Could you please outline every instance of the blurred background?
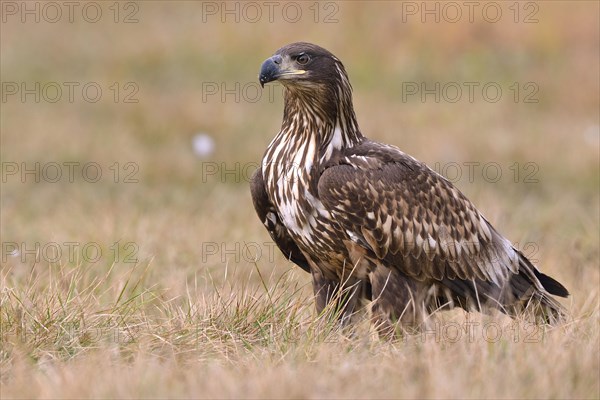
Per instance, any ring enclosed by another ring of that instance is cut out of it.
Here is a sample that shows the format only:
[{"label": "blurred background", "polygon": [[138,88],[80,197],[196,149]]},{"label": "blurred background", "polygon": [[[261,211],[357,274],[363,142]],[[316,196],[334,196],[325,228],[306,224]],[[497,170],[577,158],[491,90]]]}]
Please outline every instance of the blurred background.
[{"label": "blurred background", "polygon": [[2,2],[1,53],[2,106],[0,123],[2,172],[1,209],[2,262],[4,274],[27,275],[34,264],[93,265],[100,274],[112,265],[125,272],[137,264],[151,264],[145,283],[162,287],[176,296],[184,292],[186,282],[205,270],[224,280],[224,267],[250,271],[256,267],[279,274],[292,266],[277,252],[252,209],[247,182],[281,123],[284,96],[278,83],[261,89],[256,80],[261,62],[283,45],[296,41],[312,41],[330,50],[344,62],[353,86],[356,112],[364,135],[396,145],[450,178],[511,241],[574,292],[581,283],[598,281],[599,169],[599,3],[586,1],[445,3],[441,2],[151,2],[88,2],[82,3]]}]

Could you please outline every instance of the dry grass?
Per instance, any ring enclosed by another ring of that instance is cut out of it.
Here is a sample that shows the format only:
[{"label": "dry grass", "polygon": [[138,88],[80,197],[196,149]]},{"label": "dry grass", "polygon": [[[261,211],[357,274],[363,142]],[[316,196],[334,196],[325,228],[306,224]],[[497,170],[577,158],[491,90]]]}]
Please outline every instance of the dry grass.
[{"label": "dry grass", "polygon": [[[97,82],[105,92],[99,103],[22,101],[16,96],[3,101],[0,120],[2,147],[0,309],[0,394],[2,398],[160,397],[253,398],[449,398],[600,398],[599,227],[599,4],[592,2],[539,3],[538,24],[516,24],[508,17],[500,22],[420,23],[417,18],[402,22],[401,3],[339,3],[338,24],[313,23],[306,3],[301,22],[221,23],[219,16],[202,23],[201,3],[141,2],[137,24],[115,24],[107,18],[98,23],[22,23],[11,18],[1,26],[2,82]],[[478,172],[471,181],[464,171],[456,183],[505,235],[536,260],[542,270],[563,282],[573,294],[565,303],[574,319],[558,329],[539,328],[500,316],[467,315],[461,312],[440,313],[428,332],[393,343],[379,342],[365,319],[353,337],[341,331],[325,315],[314,315],[309,278],[278,254],[253,212],[243,168],[258,160],[279,124],[282,108],[280,92],[256,102],[217,95],[203,99],[203,83],[254,84],[261,61],[280,46],[295,40],[315,41],[335,52],[345,62],[353,83],[358,120],[367,136],[395,144],[429,164],[498,163],[503,175],[496,183]],[[506,93],[500,102],[402,101],[402,82],[471,82],[498,82]],[[5,174],[9,164],[96,162],[104,174],[97,183],[85,182],[77,168],[74,183],[64,177],[57,183]],[[206,131],[216,139],[216,154],[201,160],[192,153],[191,139],[197,131]],[[536,82],[539,104],[510,101],[510,84]],[[138,103],[113,102],[110,85],[136,82]],[[99,245],[103,255],[94,263],[82,256],[82,246],[90,243]],[[136,183],[123,183],[127,162],[137,165]],[[42,248],[56,242],[64,253],[55,261]],[[524,180],[526,162],[537,167],[535,184]],[[111,166],[117,161],[121,173],[116,184]],[[41,255],[24,253],[39,243]],[[202,173],[214,165],[219,168],[214,176]],[[511,167],[516,162],[521,170],[517,180]],[[69,253],[67,242],[76,242],[78,247]],[[220,176],[225,167],[238,173]],[[137,263],[125,259],[134,250]],[[102,10],[112,18],[107,2]],[[21,253],[11,252],[15,242]]]}]

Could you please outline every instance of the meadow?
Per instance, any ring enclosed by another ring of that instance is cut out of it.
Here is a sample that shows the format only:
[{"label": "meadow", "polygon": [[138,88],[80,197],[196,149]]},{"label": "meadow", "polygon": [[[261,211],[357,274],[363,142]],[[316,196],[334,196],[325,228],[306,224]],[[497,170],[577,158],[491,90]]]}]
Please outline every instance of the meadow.
[{"label": "meadow", "polygon": [[[438,2],[141,2],[28,2],[3,2],[0,35],[1,114],[0,398],[600,398],[600,194],[599,3],[584,1],[442,3]],[[562,302],[572,315],[566,323],[557,327],[536,326],[498,314],[484,315],[456,311],[438,313],[424,332],[391,342],[380,340],[370,326],[367,311],[354,336],[345,333],[325,315],[316,315],[309,276],[280,255],[254,212],[247,182],[281,123],[283,99],[280,85],[260,88],[257,77],[261,63],[278,48],[293,41],[312,41],[332,51],[344,62],[354,89],[354,103],[360,126],[365,136],[396,145],[446,176],[474,202],[491,223],[548,274],[562,282],[572,294]],[[214,139],[214,152],[199,155],[192,144],[199,133]]]}]

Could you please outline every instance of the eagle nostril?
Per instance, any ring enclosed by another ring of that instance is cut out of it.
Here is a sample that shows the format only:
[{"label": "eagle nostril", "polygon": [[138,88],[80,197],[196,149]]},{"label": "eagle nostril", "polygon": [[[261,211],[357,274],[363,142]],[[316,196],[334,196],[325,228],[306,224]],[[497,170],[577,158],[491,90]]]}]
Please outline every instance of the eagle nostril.
[{"label": "eagle nostril", "polygon": [[272,57],[273,62],[278,65],[281,64],[282,60],[282,57],[278,55],[276,55]]}]

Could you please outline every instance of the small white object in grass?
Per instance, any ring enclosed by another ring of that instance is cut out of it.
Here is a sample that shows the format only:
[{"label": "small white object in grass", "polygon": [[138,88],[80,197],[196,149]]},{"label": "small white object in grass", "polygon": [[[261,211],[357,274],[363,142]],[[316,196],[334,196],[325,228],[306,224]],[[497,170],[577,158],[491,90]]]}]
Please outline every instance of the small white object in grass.
[{"label": "small white object in grass", "polygon": [[193,150],[195,154],[199,157],[205,157],[210,156],[214,152],[215,148],[215,143],[213,138],[209,135],[205,133],[199,133],[194,136],[192,140]]},{"label": "small white object in grass", "polygon": [[584,130],[583,135],[584,139],[588,144],[593,145],[597,145],[598,142],[600,137],[600,126],[598,125],[590,125]]},{"label": "small white object in grass", "polygon": [[8,255],[12,257],[19,257],[21,254],[21,252],[17,249],[16,248],[9,252],[7,252],[7,256]]}]

